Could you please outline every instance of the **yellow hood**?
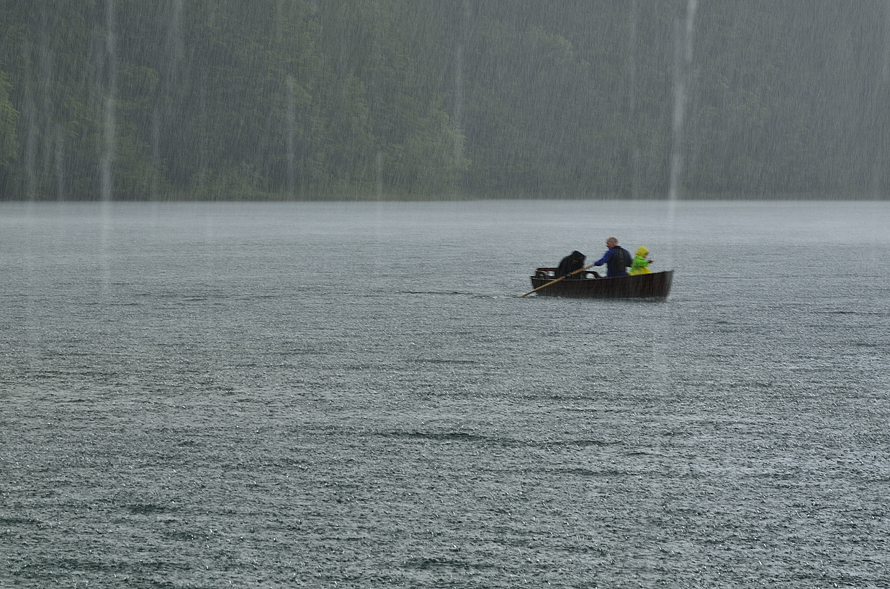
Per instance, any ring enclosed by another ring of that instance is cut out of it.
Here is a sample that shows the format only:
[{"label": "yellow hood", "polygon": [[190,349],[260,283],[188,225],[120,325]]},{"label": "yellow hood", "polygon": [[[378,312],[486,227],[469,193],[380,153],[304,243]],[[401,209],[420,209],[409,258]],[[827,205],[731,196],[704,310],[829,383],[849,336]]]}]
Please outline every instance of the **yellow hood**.
[{"label": "yellow hood", "polygon": [[636,252],[636,256],[644,257],[648,254],[648,250],[645,246],[640,246],[637,250]]}]

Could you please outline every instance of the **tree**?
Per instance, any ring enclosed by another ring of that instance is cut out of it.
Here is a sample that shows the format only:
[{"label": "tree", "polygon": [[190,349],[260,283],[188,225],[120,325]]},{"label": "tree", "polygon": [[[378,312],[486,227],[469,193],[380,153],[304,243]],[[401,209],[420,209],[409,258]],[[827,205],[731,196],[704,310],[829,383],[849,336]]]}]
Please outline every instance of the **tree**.
[{"label": "tree", "polygon": [[6,169],[15,158],[18,150],[18,143],[16,137],[16,125],[18,114],[9,99],[9,85],[6,81],[4,73],[0,71],[0,169]]}]

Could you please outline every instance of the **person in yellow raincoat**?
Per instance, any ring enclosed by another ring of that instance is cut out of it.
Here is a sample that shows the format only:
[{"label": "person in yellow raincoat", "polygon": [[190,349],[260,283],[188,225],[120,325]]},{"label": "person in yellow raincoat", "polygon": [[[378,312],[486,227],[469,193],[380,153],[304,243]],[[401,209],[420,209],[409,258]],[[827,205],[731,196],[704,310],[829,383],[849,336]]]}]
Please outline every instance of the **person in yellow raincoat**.
[{"label": "person in yellow raincoat", "polygon": [[648,266],[653,261],[646,258],[646,257],[649,252],[647,248],[641,245],[637,250],[634,258],[631,264],[631,268],[628,275],[635,275],[652,273]]}]

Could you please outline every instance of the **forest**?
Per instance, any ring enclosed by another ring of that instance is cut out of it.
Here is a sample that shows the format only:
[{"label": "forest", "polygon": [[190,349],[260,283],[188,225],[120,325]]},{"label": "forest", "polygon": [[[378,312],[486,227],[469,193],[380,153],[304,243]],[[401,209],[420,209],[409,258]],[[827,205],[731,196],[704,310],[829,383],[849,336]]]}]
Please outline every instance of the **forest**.
[{"label": "forest", "polygon": [[0,5],[0,200],[31,200],[581,198],[887,198],[890,181],[890,0],[387,0],[10,0]]}]

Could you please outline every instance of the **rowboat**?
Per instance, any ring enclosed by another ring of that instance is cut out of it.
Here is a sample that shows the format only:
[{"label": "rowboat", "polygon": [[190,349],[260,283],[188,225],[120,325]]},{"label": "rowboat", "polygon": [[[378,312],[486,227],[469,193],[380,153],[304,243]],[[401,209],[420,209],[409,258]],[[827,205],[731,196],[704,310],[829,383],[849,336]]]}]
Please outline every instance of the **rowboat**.
[{"label": "rowboat", "polygon": [[[583,298],[640,298],[667,299],[671,286],[673,271],[667,271],[630,276],[601,278],[597,272],[585,271],[555,282],[557,268],[538,267],[534,275],[530,277],[533,286],[538,296],[549,296]],[[543,287],[552,282],[550,286]]]}]

